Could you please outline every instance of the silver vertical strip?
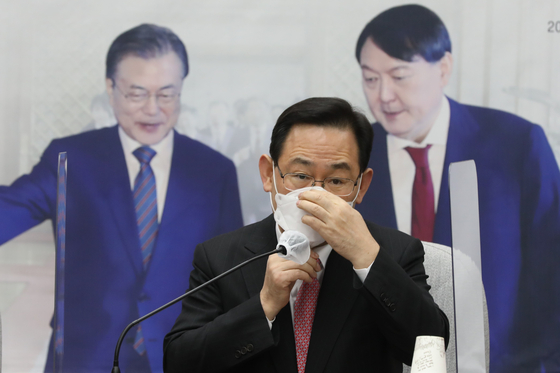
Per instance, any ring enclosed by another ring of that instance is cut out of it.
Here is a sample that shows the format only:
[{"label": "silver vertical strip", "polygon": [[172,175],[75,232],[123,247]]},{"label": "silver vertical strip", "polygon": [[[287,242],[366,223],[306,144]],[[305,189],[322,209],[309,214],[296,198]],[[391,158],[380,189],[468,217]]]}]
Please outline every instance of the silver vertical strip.
[{"label": "silver vertical strip", "polygon": [[457,367],[457,373],[477,373],[486,372],[486,364],[483,301],[484,296],[481,271],[480,233],[478,194],[476,167],[473,160],[451,163],[449,170],[449,177],[453,254],[453,271],[454,285]]}]

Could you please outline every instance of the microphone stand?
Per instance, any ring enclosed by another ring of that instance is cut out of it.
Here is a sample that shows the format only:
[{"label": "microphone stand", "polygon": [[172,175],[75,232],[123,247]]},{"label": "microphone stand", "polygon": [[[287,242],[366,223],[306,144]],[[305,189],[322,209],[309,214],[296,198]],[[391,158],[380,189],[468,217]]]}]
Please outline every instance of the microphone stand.
[{"label": "microphone stand", "polygon": [[223,273],[208,281],[189,291],[175,299],[162,306],[129,324],[120,335],[115,349],[114,364],[111,373],[120,373],[119,362],[119,358],[120,348],[124,339],[124,338],[129,330],[141,322],[167,308],[201,289],[226,276],[240,268],[258,259],[277,253],[283,253],[285,256],[287,251],[284,246],[280,245],[277,249],[271,251],[254,257],[246,261],[239,264]]}]

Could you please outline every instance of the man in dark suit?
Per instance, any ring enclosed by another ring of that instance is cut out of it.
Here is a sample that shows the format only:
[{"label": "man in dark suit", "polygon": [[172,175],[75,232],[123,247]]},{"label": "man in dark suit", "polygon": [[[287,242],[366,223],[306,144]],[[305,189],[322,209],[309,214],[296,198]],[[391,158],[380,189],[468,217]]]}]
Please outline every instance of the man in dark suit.
[{"label": "man in dark suit", "polygon": [[[179,295],[187,285],[195,245],[214,236],[241,227],[242,223],[236,173],[231,161],[202,144],[173,131],[179,114],[182,83],[188,72],[187,54],[184,45],[171,30],[157,26],[144,24],[123,33],[112,43],[107,56],[107,90],[119,125],[52,141],[30,174],[22,176],[10,186],[0,187],[0,244],[48,218],[56,223],[56,177],[58,153],[64,151],[68,154],[67,217],[65,272],[65,325],[63,370],[70,372],[107,372],[111,370],[114,347],[120,334],[127,324]],[[173,323],[180,308],[175,307],[142,323],[141,328],[130,330],[121,351],[121,366],[125,372],[162,372],[162,339]],[[53,347],[51,343],[46,370],[52,370]]]},{"label": "man in dark suit", "polygon": [[[444,96],[443,92],[452,70],[451,43],[446,28],[438,16],[428,9],[418,5],[406,5],[389,9],[375,17],[364,29],[357,43],[356,56],[363,72],[363,87],[370,109],[378,122],[373,125],[376,136],[369,165],[374,171],[369,194],[359,208],[364,217],[374,222],[404,231],[422,239],[452,246],[451,234],[448,169],[451,162],[475,159],[478,176],[482,272],[488,307],[490,332],[491,372],[560,372],[560,259],[560,174],[552,151],[541,128],[517,116],[496,110],[464,105]],[[423,165],[414,161],[413,152],[424,152]],[[418,172],[425,177],[424,188],[416,188]],[[421,201],[415,202],[415,195],[421,195]]]},{"label": "man in dark suit", "polygon": [[199,245],[196,249],[190,283],[191,289],[247,259],[274,249],[278,238],[285,229],[300,231],[310,227],[311,257],[302,265],[274,255],[256,261],[185,299],[182,312],[165,341],[164,368],[166,372],[360,372],[401,372],[403,362],[411,364],[416,335],[429,335],[449,337],[448,320],[429,294],[422,262],[424,253],[420,241],[400,232],[364,221],[353,205],[361,202],[371,181],[372,170],[367,167],[373,136],[371,126],[363,114],[357,112],[344,100],[333,98],[311,98],[291,106],[279,118],[273,131],[269,155],[260,156],[259,167],[264,190],[270,193],[275,215],[231,233],[223,235]]}]

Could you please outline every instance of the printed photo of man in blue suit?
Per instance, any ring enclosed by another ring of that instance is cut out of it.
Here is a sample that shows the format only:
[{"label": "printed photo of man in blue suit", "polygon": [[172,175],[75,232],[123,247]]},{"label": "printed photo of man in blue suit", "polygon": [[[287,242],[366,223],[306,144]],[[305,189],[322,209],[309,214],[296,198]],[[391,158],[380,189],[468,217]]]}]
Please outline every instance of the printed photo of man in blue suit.
[{"label": "printed photo of man in blue suit", "polygon": [[[56,172],[59,152],[67,152],[68,162],[65,294],[64,372],[110,372],[116,341],[127,324],[183,293],[187,287],[194,249],[198,243],[243,226],[236,173],[232,162],[214,150],[173,130],[179,115],[182,86],[189,69],[186,49],[180,39],[169,29],[149,24],[142,24],[119,35],[109,48],[106,61],[106,87],[118,125],[52,141],[30,173],[19,178],[9,186],[0,186],[0,245],[47,219],[56,220]],[[163,340],[180,312],[178,304],[130,330],[121,351],[120,365],[124,372],[162,372]],[[46,371],[52,370],[53,347],[51,342]]]},{"label": "printed photo of man in blue suit", "polygon": [[356,48],[356,57],[362,70],[363,88],[369,107],[377,122],[373,124],[375,138],[369,165],[374,172],[369,194],[358,208],[365,218],[381,225],[393,227],[422,239],[451,246],[451,236],[448,173],[449,163],[471,159],[475,160],[478,174],[482,272],[488,307],[490,332],[490,371],[494,373],[531,372],[560,372],[560,216],[560,172],[549,144],[541,127],[506,112],[461,104],[445,96],[443,92],[452,72],[451,42],[445,26],[439,17],[429,9],[418,5],[403,5],[384,11],[367,24],[359,37]]}]

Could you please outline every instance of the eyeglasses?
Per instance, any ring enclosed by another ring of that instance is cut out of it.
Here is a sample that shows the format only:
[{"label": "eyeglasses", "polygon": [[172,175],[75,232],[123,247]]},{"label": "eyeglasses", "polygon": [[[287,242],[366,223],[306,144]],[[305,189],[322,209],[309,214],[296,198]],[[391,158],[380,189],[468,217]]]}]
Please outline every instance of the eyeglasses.
[{"label": "eyeglasses", "polygon": [[143,105],[153,96],[157,97],[156,98],[156,103],[161,107],[168,106],[175,103],[180,94],[169,89],[153,94],[149,93],[147,90],[140,88],[135,88],[127,93],[120,89],[115,82],[114,86],[129,102],[134,104]]},{"label": "eyeglasses", "polygon": [[359,177],[355,180],[346,178],[332,177],[328,177],[323,180],[317,180],[309,175],[301,173],[291,173],[283,174],[278,165],[277,166],[285,188],[291,191],[307,187],[314,186],[319,182],[323,188],[331,193],[341,197],[347,196],[352,194],[355,187],[358,183]]}]

